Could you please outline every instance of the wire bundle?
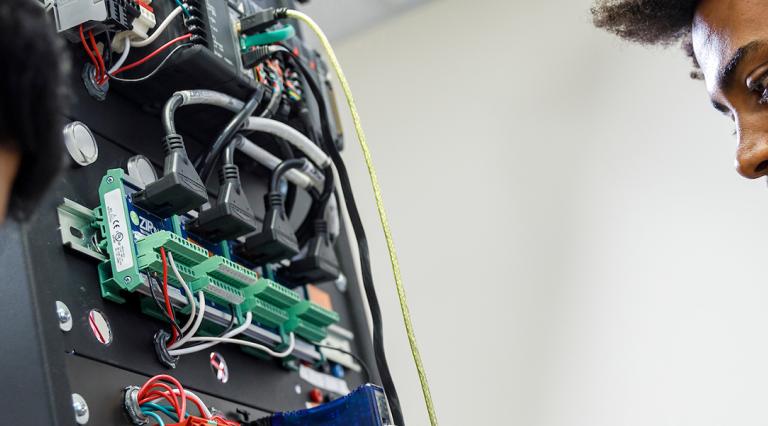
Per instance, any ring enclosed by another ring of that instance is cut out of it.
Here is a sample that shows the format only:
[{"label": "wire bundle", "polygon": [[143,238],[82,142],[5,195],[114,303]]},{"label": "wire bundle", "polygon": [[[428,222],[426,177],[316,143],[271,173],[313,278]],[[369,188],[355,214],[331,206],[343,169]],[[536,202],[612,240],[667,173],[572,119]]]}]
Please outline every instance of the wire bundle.
[{"label": "wire bundle", "polygon": [[[164,315],[172,327],[172,336],[167,345],[170,356],[177,356],[195,353],[209,348],[217,344],[224,343],[235,344],[257,349],[277,358],[284,358],[290,355],[295,348],[295,338],[294,333],[289,333],[289,340],[287,348],[281,351],[277,351],[264,345],[249,341],[234,338],[248,329],[252,323],[252,313],[248,311],[242,324],[235,328],[231,328],[237,318],[234,309],[231,313],[230,327],[221,335],[216,337],[199,337],[195,336],[200,327],[205,316],[206,305],[204,293],[199,290],[197,301],[185,280],[179,271],[172,254],[161,247],[160,251],[163,268],[162,286]],[[168,282],[169,266],[187,297],[191,308],[189,317],[183,327],[179,327],[175,320],[175,314],[170,300]],[[188,342],[203,343],[198,345],[187,347],[182,347]]]},{"label": "wire bundle", "polygon": [[124,82],[140,82],[152,77],[179,51],[185,47],[190,47],[192,43],[185,43],[178,46],[169,53],[154,70],[144,77],[133,79],[126,79],[116,78],[117,75],[142,65],[179,42],[192,39],[192,34],[190,33],[174,38],[151,53],[127,65],[122,65],[126,62],[132,48],[146,47],[156,41],[165,31],[173,20],[183,12],[188,13],[185,4],[177,0],[178,5],[157,28],[153,34],[145,40],[133,41],[126,37],[126,43],[122,55],[108,71],[103,53],[99,49],[92,29],[85,33],[84,25],[80,25],[79,30],[80,40],[94,68],[94,82],[99,86],[104,86],[110,78]]},{"label": "wire bundle", "polygon": [[[164,426],[165,424],[162,418],[158,413],[164,414],[174,421],[180,423],[191,417],[187,411],[187,402],[191,401],[196,407],[201,418],[214,421],[227,426],[239,426],[238,422],[229,420],[219,415],[212,414],[203,401],[194,393],[185,389],[178,380],[169,375],[158,375],[151,378],[140,387],[136,395],[136,402],[144,416],[150,417],[160,425]],[[165,402],[170,405],[161,405],[160,402]]]}]

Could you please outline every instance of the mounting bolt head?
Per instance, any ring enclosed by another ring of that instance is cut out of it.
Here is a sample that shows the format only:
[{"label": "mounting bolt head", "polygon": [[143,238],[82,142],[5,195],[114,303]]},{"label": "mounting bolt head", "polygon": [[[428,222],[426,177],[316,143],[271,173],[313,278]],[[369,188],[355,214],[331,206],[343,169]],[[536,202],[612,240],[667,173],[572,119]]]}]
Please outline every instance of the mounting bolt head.
[{"label": "mounting bolt head", "polygon": [[106,180],[106,182],[110,184],[114,182],[114,178],[112,176],[108,176]]},{"label": "mounting bolt head", "polygon": [[132,280],[133,279],[129,276],[125,276],[124,278],[124,282],[126,283],[130,283]]},{"label": "mounting bolt head", "polygon": [[86,402],[82,396],[76,393],[72,393],[72,400],[73,408],[75,415],[76,422],[81,425],[87,424],[89,417],[89,411],[88,406]]},{"label": "mounting bolt head", "polygon": [[73,325],[72,316],[66,304],[60,301],[56,301],[56,311],[60,329],[65,332],[71,331]]},{"label": "mounting bolt head", "polygon": [[348,281],[346,277],[346,276],[342,273],[341,272],[335,281],[335,285],[339,291],[343,293],[347,291],[348,285]]}]

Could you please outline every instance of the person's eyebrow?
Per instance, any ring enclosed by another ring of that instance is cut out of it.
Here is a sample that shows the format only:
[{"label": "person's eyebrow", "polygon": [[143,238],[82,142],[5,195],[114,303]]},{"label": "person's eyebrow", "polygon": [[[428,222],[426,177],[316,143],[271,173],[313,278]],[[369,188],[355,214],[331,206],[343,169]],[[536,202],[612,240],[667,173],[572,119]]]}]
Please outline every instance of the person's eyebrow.
[{"label": "person's eyebrow", "polygon": [[734,83],[735,74],[739,66],[745,62],[756,52],[764,48],[768,47],[768,42],[761,40],[755,40],[736,50],[729,61],[725,64],[718,73],[717,80],[718,87],[722,90],[725,90]]}]

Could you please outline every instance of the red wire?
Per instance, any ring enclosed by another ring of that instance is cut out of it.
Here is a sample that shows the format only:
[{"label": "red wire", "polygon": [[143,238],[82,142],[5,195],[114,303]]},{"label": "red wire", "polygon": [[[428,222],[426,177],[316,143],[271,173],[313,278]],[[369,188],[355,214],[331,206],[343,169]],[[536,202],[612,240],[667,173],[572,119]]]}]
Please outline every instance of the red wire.
[{"label": "red wire", "polygon": [[[172,389],[160,381],[164,380],[171,383],[178,389],[181,402],[178,407],[180,421],[183,420],[186,415],[186,404],[187,398],[183,387],[179,381],[173,377],[168,375],[158,375],[151,378],[142,386],[137,394],[137,398],[140,400],[147,396],[146,393],[155,386],[168,389],[171,395],[174,396]],[[159,393],[163,392],[157,391]]]},{"label": "red wire", "polygon": [[86,41],[84,33],[83,25],[81,25],[79,29],[80,37],[83,46],[86,52],[90,58],[94,66],[95,71],[98,76],[99,73],[99,64],[95,57],[93,53],[90,49]]},{"label": "red wire", "polygon": [[147,402],[155,400],[159,398],[162,398],[169,402],[178,415],[180,414],[180,408],[178,404],[178,401],[174,398],[169,397],[168,394],[160,391],[154,391],[147,393],[146,397],[139,401],[139,405],[143,404]]},{"label": "red wire", "polygon": [[191,38],[193,34],[187,34],[182,36],[181,36],[174,39],[165,44],[150,54],[143,58],[137,61],[130,64],[123,66],[111,74],[116,75],[136,67],[146,62],[177,42]]},{"label": "red wire", "polygon": [[93,34],[92,29],[89,33],[89,36],[93,50],[94,56],[95,54],[97,61],[98,59],[99,78],[97,81],[100,85],[104,83],[106,79],[106,70],[104,61],[102,56],[98,49],[98,47]]},{"label": "red wire", "polygon": [[[171,304],[169,296],[168,285],[168,265],[165,250],[161,246],[160,251],[163,267],[163,293],[167,312],[171,320],[175,320],[175,316]],[[173,344],[178,338],[178,333],[175,327],[171,327],[172,329],[172,337],[168,344],[169,345]]]}]

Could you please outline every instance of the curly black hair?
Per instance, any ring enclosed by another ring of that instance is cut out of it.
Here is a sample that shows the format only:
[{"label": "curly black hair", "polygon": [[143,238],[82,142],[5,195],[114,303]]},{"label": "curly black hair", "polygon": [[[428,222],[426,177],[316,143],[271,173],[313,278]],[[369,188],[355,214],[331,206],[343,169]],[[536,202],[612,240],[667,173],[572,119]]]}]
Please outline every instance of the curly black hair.
[{"label": "curly black hair", "polygon": [[46,189],[55,178],[62,164],[63,149],[61,120],[65,103],[64,81],[68,63],[63,55],[64,47],[61,38],[56,35],[53,23],[46,14],[41,4],[35,0],[0,0],[0,55],[3,59],[0,65],[0,144],[10,144],[21,153],[21,162],[18,174],[13,185],[8,212],[19,220],[29,215]]},{"label": "curly black hair", "polygon": [[692,23],[696,7],[700,0],[597,0],[591,10],[595,26],[615,34],[624,39],[642,44],[667,45],[680,42],[686,54],[693,59],[696,70],[691,75],[695,78],[700,78],[700,73],[694,57],[690,39]]}]

